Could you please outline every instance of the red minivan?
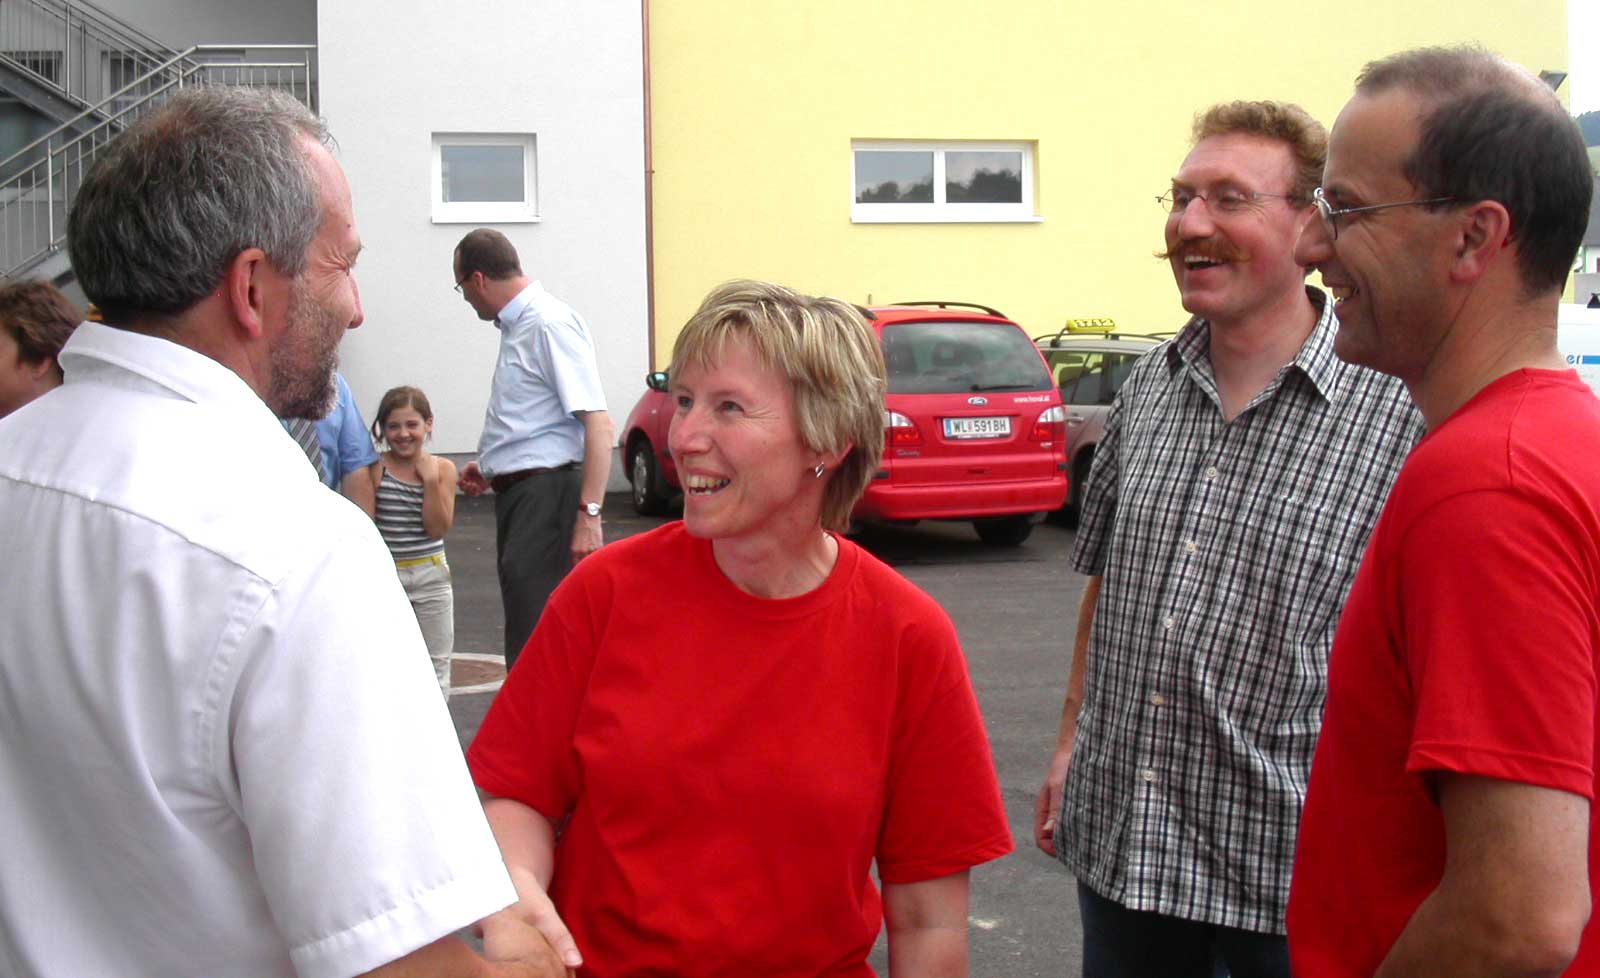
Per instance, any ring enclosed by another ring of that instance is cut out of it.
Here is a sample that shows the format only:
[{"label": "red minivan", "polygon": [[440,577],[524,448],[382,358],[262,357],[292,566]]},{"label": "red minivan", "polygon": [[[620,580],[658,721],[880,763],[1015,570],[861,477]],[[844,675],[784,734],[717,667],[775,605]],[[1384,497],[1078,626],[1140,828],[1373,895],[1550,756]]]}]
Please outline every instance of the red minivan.
[{"label": "red minivan", "polygon": [[[1058,390],[1035,344],[1018,325],[989,307],[953,302],[916,302],[864,309],[883,345],[888,372],[886,444],[882,464],[852,514],[862,521],[909,522],[928,519],[972,521],[979,537],[990,544],[1018,545],[1028,537],[1037,518],[1060,507],[1066,497],[1065,416]],[[622,430],[622,451],[636,509],[643,513],[659,513],[679,486],[665,442],[672,411],[664,373],[646,378],[649,388],[630,414]]]}]

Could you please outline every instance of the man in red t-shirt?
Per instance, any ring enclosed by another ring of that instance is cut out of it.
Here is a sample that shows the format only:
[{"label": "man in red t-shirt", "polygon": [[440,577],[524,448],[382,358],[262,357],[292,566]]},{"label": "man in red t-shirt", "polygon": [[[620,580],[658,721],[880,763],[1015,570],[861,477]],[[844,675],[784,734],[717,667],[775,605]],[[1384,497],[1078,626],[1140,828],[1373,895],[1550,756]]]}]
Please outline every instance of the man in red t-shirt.
[{"label": "man in red t-shirt", "polygon": [[1315,195],[1321,218],[1303,231],[1296,258],[1318,268],[1339,302],[1338,355],[1402,378],[1430,428],[1398,477],[1356,578],[1331,651],[1327,708],[1303,814],[1288,914],[1290,949],[1296,978],[1420,975],[1600,974],[1600,925],[1589,924],[1593,882],[1600,873],[1592,840],[1597,743],[1597,653],[1600,636],[1600,403],[1566,365],[1556,346],[1556,309],[1584,229],[1593,179],[1577,129],[1551,91],[1528,72],[1478,48],[1407,51],[1367,66],[1332,132],[1323,186]]}]

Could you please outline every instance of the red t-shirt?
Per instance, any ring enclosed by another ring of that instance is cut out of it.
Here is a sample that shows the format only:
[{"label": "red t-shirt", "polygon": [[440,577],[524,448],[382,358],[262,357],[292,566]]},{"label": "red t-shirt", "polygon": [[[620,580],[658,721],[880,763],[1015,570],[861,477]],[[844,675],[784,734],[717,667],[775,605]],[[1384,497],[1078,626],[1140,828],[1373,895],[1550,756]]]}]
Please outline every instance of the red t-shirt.
[{"label": "red t-shirt", "polygon": [[985,732],[952,624],[933,599],[845,539],[830,577],[811,594],[767,601],[740,592],[716,567],[709,545],[674,524],[608,546],[581,563],[557,590],[467,754],[474,780],[489,794],[520,800],[555,820],[571,815],[557,848],[551,896],[585,956],[584,976],[871,976],[866,958],[881,927],[881,902],[869,870],[875,859],[884,883],[914,882],[948,875],[1010,852],[1011,841]]},{"label": "red t-shirt", "polygon": [[[1600,403],[1573,372],[1523,370],[1498,379],[1422,440],[1403,468],[1376,528],[1337,630],[1330,660],[1327,708],[1304,807],[1288,913],[1288,932],[1295,978],[1366,978],[1376,970],[1420,904],[1440,883],[1445,859],[1444,823],[1424,775],[1448,771],[1549,787],[1594,799],[1597,744],[1597,657],[1600,641]],[[1600,974],[1599,914],[1589,924],[1569,975]],[[1590,888],[1600,884],[1600,808],[1591,808]]]}]

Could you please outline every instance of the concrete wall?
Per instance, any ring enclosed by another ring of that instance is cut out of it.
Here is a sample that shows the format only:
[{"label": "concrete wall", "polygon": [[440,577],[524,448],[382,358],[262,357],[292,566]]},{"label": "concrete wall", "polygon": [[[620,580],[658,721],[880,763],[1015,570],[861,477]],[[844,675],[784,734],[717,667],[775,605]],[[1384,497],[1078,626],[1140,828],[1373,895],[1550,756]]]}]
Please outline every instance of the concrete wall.
[{"label": "concrete wall", "polygon": [[[1335,11],[1234,0],[1200,6],[1169,0],[1130,4],[1035,0],[990,9],[952,0],[818,0],[786,4],[699,0],[651,4],[657,362],[664,362],[678,328],[710,287],[733,276],[758,276],[859,302],[938,298],[992,303],[1035,332],[1057,329],[1068,316],[1111,316],[1131,331],[1172,330],[1184,321],[1168,268],[1150,256],[1161,247],[1164,216],[1155,203],[1186,154],[1194,112],[1223,99],[1266,98],[1296,101],[1330,124],[1364,61],[1419,44],[1479,41],[1535,69],[1567,69],[1566,0],[1350,0]],[[851,139],[1036,141],[1038,224],[852,224],[850,216]]]},{"label": "concrete wall", "polygon": [[339,157],[352,183],[357,221],[366,249],[356,269],[367,321],[344,341],[343,369],[369,422],[384,389],[410,383],[427,391],[436,415],[435,450],[473,452],[481,427],[499,334],[491,324],[480,322],[452,288],[451,261],[454,245],[474,224],[444,224],[431,221],[431,137],[434,132],[533,132],[537,137],[539,223],[494,225],[516,243],[526,271],[585,315],[595,336],[608,403],[619,424],[641,390],[647,359],[643,175],[642,22],[636,0],[468,0],[447,6],[419,0],[342,0],[321,4],[318,14],[322,110],[339,144]]}]

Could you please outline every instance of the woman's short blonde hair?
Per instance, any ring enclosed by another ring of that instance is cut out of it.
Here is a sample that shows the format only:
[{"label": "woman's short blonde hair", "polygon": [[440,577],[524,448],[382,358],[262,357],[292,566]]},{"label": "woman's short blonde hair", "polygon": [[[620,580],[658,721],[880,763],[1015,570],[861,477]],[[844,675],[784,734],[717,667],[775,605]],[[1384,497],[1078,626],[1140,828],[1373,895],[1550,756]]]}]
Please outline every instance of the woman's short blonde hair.
[{"label": "woman's short blonde hair", "polygon": [[730,340],[747,341],[762,364],[785,375],[790,382],[801,441],[813,452],[847,451],[825,486],[821,514],[823,527],[842,531],[847,527],[850,511],[879,467],[884,447],[885,362],[874,331],[857,307],[837,299],[804,295],[779,285],[746,279],[727,282],[708,294],[675,341],[669,375],[691,364],[706,370],[716,365]]}]

